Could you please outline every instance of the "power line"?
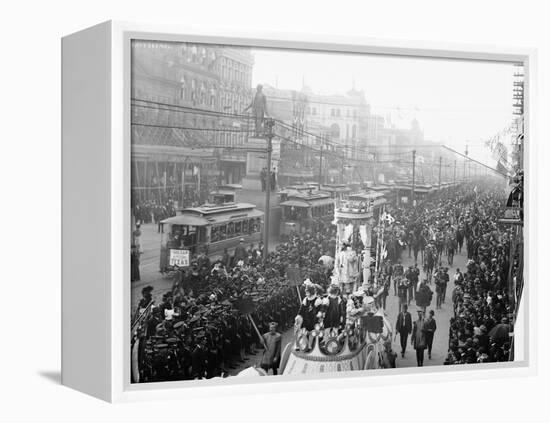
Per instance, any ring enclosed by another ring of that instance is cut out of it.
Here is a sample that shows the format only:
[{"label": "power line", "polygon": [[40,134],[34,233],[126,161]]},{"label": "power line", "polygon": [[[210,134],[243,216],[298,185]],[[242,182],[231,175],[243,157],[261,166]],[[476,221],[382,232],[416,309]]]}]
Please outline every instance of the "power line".
[{"label": "power line", "polygon": [[[451,109],[427,108],[421,108],[414,106],[386,106],[374,105],[369,103],[355,104],[326,101],[316,100],[311,99],[305,94],[307,99],[304,103],[339,106],[353,108],[359,108],[366,107],[375,109],[379,109],[401,111],[411,110],[417,112],[423,111],[432,112],[449,112],[447,113],[456,112],[471,112],[471,109],[457,109],[459,108]],[[282,97],[270,95],[266,97],[269,99],[283,100],[289,102],[296,102],[291,98]],[[501,113],[504,109],[500,110],[495,108],[480,109],[482,113],[492,112],[496,113],[497,112]],[[332,116],[331,117],[341,118],[344,116]]]},{"label": "power line", "polygon": [[508,177],[508,174],[506,174],[481,162],[472,158],[453,149],[447,146],[443,145],[442,147],[446,149],[455,153],[456,154],[482,166],[495,172],[503,176]]},{"label": "power line", "polygon": [[[312,133],[280,120],[276,120],[277,124],[278,123],[287,129],[290,129],[299,133],[305,134],[309,135],[318,139],[323,143],[331,146],[336,148],[351,149],[355,151],[364,153],[369,154],[377,154],[390,156],[406,154],[409,154],[409,152],[391,153],[374,153],[370,151],[361,149],[355,147],[328,141],[320,135],[314,134]],[[389,147],[391,146],[384,145],[383,147]]]},{"label": "power line", "polygon": [[175,108],[175,109],[188,110],[196,112],[202,112],[210,114],[223,116],[230,117],[251,118],[252,116],[248,114],[240,114],[224,112],[214,110],[204,109],[192,107],[170,103],[161,102],[150,100],[135,98],[131,98],[131,101],[143,102],[146,103]]},{"label": "power line", "polygon": [[[136,104],[132,104],[133,107],[141,108],[160,111],[166,111],[178,113],[189,114],[197,114],[202,116],[215,117],[228,117],[226,116],[216,114],[219,112],[207,112],[200,110],[194,110],[191,108],[184,110],[180,110],[159,105],[157,106],[146,105]],[[218,113],[223,113],[222,111]],[[242,118],[243,120],[246,118]]]},{"label": "power line", "polygon": [[189,130],[203,132],[216,132],[239,133],[250,133],[255,131],[249,130],[237,130],[217,128],[206,128],[188,127],[173,125],[162,125],[145,123],[135,122],[131,122],[131,125],[135,126],[150,127],[172,129],[176,129]]}]

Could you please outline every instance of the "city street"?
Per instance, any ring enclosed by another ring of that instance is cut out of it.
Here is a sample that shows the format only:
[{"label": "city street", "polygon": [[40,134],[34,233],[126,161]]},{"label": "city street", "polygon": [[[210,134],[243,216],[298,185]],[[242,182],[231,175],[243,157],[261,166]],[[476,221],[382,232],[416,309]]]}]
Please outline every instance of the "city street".
[{"label": "city street", "polygon": [[[430,288],[434,292],[431,304],[427,307],[426,311],[434,310],[437,327],[434,337],[432,353],[432,360],[428,359],[427,349],[425,353],[424,366],[442,365],[447,354],[448,348],[449,331],[450,319],[453,313],[452,308],[451,294],[454,286],[453,279],[454,273],[458,267],[464,272],[467,259],[464,248],[461,254],[455,255],[453,266],[448,266],[444,256],[442,264],[449,268],[450,281],[447,287],[446,300],[441,309],[436,311],[436,302],[435,285],[432,281]],[[405,357],[401,358],[401,351],[399,335],[394,339],[392,345],[393,350],[398,354],[397,361],[397,367],[414,367],[417,365],[416,360],[416,354],[411,344],[411,336],[408,337]],[[386,304],[387,306],[386,313],[394,328],[396,323],[399,310],[398,297],[394,295],[392,286]],[[408,259],[408,251],[404,251],[402,257],[402,262],[404,269],[413,264],[414,264],[414,258]],[[408,309],[411,315],[413,322],[417,319],[417,312],[418,308],[413,300]],[[421,280],[425,277],[424,271],[420,273]]]},{"label": "city street", "polygon": [[[142,234],[141,239],[142,251],[140,266],[141,280],[132,283],[132,310],[136,307],[137,303],[141,297],[141,289],[145,286],[150,285],[154,287],[153,296],[157,304],[161,302],[163,294],[172,289],[172,277],[159,274],[160,235],[157,231],[157,225],[144,223],[141,227]],[[434,291],[432,302],[427,311],[434,309],[437,328],[435,333],[431,361],[428,357],[426,350],[424,366],[443,365],[448,349],[449,320],[452,316],[451,294],[453,287],[452,281],[454,272],[457,267],[464,271],[467,259],[464,248],[462,254],[455,255],[453,267],[448,266],[450,279],[447,289],[446,301],[441,310],[435,310],[436,296],[434,283],[429,287]],[[407,348],[405,357],[401,359],[399,334],[392,341],[393,350],[398,354],[397,361],[397,367],[416,367],[416,357],[415,352],[411,345],[411,336],[408,337]],[[386,305],[386,313],[394,328],[399,311],[398,297],[394,295],[392,282]],[[255,355],[249,356],[237,369],[231,370],[230,374],[234,374],[245,368],[259,363],[261,356],[261,350]],[[402,257],[402,263],[405,269],[410,265],[414,264],[414,258],[408,258],[408,251],[404,251]],[[293,330],[289,329],[283,333],[283,346],[293,340]],[[417,318],[417,308],[413,300],[408,308],[413,321]],[[442,265],[446,265],[445,257]],[[421,278],[426,276],[421,272]]]},{"label": "city street", "polygon": [[[139,238],[132,237],[131,272],[131,309],[155,302],[158,312],[145,311],[132,336],[147,346],[133,358],[141,380],[154,381],[233,375],[262,361],[263,348],[227,370],[225,358],[254,350],[255,334],[246,317],[252,312],[264,331],[270,319],[291,325],[299,302],[289,285],[302,284],[308,298],[300,312],[303,327],[314,337],[317,321],[333,328],[369,308],[351,303],[345,309],[332,283],[345,293],[362,271],[361,251],[375,251],[377,278],[386,278],[379,265],[386,256],[394,266],[399,258],[405,270],[413,263],[408,250],[396,256],[404,242],[424,250],[426,265],[437,271],[440,251],[455,250],[466,238],[475,264],[466,273],[456,294],[457,318],[451,330],[455,268],[466,271],[466,247],[448,267],[446,302],[436,311],[435,280],[429,286],[433,297],[428,305],[425,291],[419,298],[426,314],[433,310],[436,324],[431,359],[425,350],[424,366],[497,362],[514,358],[509,335],[514,319],[514,296],[523,290],[523,169],[523,70],[522,63],[474,66],[478,88],[456,64],[380,57],[333,56],[320,52],[293,54],[275,50],[267,52],[247,47],[135,41],[132,45],[132,222],[165,221],[166,240],[155,223],[142,224]],[[314,349],[299,365],[290,364],[284,373],[324,372],[328,367],[312,368],[306,361],[338,362],[335,371],[366,367],[343,356],[331,358],[328,349],[319,357]],[[178,282],[189,289],[162,297],[174,287],[175,271],[161,275],[161,240],[163,244],[162,269],[166,271],[168,254],[173,262],[188,266],[184,250],[210,254],[210,264],[197,254],[197,272],[178,274]],[[409,334],[404,358],[398,333],[391,338],[397,368],[418,366]],[[393,329],[400,313],[399,301],[391,282],[384,312]],[[267,232],[269,240],[264,251],[270,253],[263,265],[242,266]],[[215,262],[226,250],[240,271],[218,272]],[[485,110],[500,110],[491,120],[470,110],[472,101]],[[294,340],[292,327],[283,332],[282,348]],[[418,318],[416,299],[408,307],[413,324]],[[444,92],[457,103],[442,102],[431,94]],[[377,292],[380,280],[367,279],[365,288]],[[300,56],[301,79],[291,70]],[[288,71],[289,78],[273,85],[269,83]],[[270,360],[276,352],[273,342],[267,349]],[[383,358],[378,364],[386,368],[394,365]],[[409,87],[428,87],[412,95]],[[375,104],[383,101],[390,107],[383,111]],[[319,271],[319,259],[331,273]],[[467,111],[457,119],[455,107]],[[337,63],[334,75],[325,71]],[[358,76],[350,79],[341,69]],[[297,266],[302,274],[287,270]],[[377,68],[381,75],[367,75]]]}]

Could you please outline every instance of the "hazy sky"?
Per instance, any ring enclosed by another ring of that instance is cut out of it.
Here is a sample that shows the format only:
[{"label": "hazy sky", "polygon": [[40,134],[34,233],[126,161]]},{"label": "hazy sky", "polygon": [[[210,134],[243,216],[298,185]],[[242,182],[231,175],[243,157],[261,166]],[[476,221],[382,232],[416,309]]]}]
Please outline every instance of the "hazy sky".
[{"label": "hazy sky", "polygon": [[426,139],[446,144],[462,152],[467,142],[472,157],[488,162],[490,155],[483,142],[512,123],[513,65],[479,62],[400,58],[382,56],[308,52],[272,49],[254,49],[255,62],[253,70],[253,84],[266,83],[284,89],[302,89],[302,81],[316,93],[325,94],[343,94],[350,89],[355,80],[355,88],[364,91],[373,113],[386,117],[389,113],[398,127],[407,127],[413,118],[418,118]]}]

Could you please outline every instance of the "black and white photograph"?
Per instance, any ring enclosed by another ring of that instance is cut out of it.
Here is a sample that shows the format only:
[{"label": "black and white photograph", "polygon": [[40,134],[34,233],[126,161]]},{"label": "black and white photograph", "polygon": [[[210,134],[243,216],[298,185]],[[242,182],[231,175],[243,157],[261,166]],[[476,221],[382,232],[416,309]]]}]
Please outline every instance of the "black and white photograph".
[{"label": "black and white photograph", "polygon": [[131,198],[130,305],[131,321],[130,346],[131,380],[133,384],[225,378],[279,377],[422,367],[474,366],[523,360],[524,345],[518,347],[524,279],[524,146],[524,63],[401,56],[134,39],[131,44],[130,135]]}]

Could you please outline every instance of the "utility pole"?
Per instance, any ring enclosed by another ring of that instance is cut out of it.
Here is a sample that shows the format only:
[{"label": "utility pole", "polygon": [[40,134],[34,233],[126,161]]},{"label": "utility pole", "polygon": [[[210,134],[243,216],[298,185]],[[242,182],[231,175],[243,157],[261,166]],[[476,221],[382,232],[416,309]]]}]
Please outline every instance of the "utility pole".
[{"label": "utility pole", "polygon": [[456,183],[456,173],[457,165],[457,161],[455,158],[454,165],[454,170],[453,181],[453,185],[457,184]]},{"label": "utility pole", "polygon": [[269,240],[270,220],[270,206],[271,184],[271,167],[272,145],[272,140],[274,136],[273,130],[275,122],[273,118],[265,118],[264,126],[267,130],[266,135],[267,146],[266,150],[267,156],[266,160],[267,172],[266,190],[264,224],[264,242],[263,257],[264,263],[267,261]]},{"label": "utility pole", "polygon": [[373,185],[376,185],[377,181],[376,174],[376,162],[377,158],[376,153],[373,153],[372,173],[373,183]]},{"label": "utility pole", "polygon": [[324,139],[322,135],[321,137],[320,157],[319,166],[318,186],[319,191],[321,189],[322,179],[322,171],[323,159],[323,155]]},{"label": "utility pole", "polygon": [[441,188],[441,180],[442,162],[442,158],[440,155],[439,160],[439,172],[438,183],[439,187],[438,189],[440,192]]},{"label": "utility pole", "polygon": [[466,181],[466,165],[468,153],[468,147],[466,144],[465,153],[466,158],[464,160],[463,180]]},{"label": "utility pole", "polygon": [[416,150],[413,150],[412,153],[412,183],[411,202],[411,203],[414,208],[415,200],[415,168],[416,154]]}]

